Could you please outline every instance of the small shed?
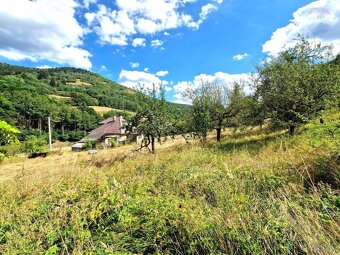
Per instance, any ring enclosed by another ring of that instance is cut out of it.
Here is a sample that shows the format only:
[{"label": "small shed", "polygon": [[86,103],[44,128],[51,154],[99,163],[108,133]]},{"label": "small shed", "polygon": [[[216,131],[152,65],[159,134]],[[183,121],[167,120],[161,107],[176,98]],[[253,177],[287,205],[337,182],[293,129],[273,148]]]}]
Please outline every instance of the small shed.
[{"label": "small shed", "polygon": [[75,142],[75,144],[71,146],[72,151],[74,151],[79,152],[83,150],[84,143],[77,142],[76,144]]}]

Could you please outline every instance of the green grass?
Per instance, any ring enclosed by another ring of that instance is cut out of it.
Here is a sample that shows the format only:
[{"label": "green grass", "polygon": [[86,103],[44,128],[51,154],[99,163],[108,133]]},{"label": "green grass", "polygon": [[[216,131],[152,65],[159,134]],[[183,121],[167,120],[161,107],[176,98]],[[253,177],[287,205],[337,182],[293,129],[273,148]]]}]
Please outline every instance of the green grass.
[{"label": "green grass", "polygon": [[[129,156],[116,156],[109,158],[75,158],[74,154],[66,154],[61,157],[70,157],[69,165],[60,165],[56,160],[54,168],[60,169],[60,174],[49,175],[40,167],[47,158],[30,165],[26,161],[22,166],[22,173],[13,179],[0,182],[0,253],[5,254],[337,254],[340,248],[339,216],[340,212],[339,181],[339,112],[335,111],[324,115],[325,124],[321,125],[316,121],[301,128],[294,137],[287,136],[284,132],[266,133],[259,130],[245,130],[226,134],[220,145],[211,142],[205,149],[193,143],[189,145],[179,145],[161,150],[156,155],[140,154]],[[37,181],[36,173],[43,175],[42,180]],[[16,167],[21,167],[19,163],[9,163]]]}]

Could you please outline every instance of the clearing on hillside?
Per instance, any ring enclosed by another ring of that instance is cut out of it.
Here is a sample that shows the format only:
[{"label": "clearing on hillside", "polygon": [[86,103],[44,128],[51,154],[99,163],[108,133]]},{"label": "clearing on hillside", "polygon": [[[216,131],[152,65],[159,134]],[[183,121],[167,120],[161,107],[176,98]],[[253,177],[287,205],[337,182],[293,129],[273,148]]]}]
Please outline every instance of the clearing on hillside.
[{"label": "clearing on hillside", "polygon": [[109,107],[99,106],[88,106],[91,108],[99,114],[103,115],[104,114],[108,112],[113,111],[117,112],[118,114],[120,113],[124,114],[125,113],[131,116],[135,114],[135,113],[130,111],[118,109],[113,108]]},{"label": "clearing on hillside", "polygon": [[62,100],[64,99],[67,100],[65,99],[70,99],[70,97],[55,95],[49,95],[49,97]]},{"label": "clearing on hillside", "polygon": [[92,85],[91,83],[83,82],[79,79],[75,79],[77,80],[74,82],[66,82],[66,85],[70,85],[81,86],[92,86]]}]

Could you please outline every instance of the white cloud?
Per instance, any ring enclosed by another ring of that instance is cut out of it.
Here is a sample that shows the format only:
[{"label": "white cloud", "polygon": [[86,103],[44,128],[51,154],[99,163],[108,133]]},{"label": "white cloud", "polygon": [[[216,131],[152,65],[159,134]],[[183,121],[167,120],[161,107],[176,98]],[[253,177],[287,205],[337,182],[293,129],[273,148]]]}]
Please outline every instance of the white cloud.
[{"label": "white cloud", "polygon": [[46,65],[42,65],[40,66],[36,66],[37,69],[49,69],[53,67]]},{"label": "white cloud", "polygon": [[238,61],[240,61],[249,56],[247,53],[243,53],[245,54],[238,54],[234,56],[233,55],[233,60]]},{"label": "white cloud", "polygon": [[285,47],[283,46],[290,47],[296,43],[296,39],[299,33],[300,34],[315,42],[320,42],[326,44],[334,44],[334,53],[340,53],[340,5],[338,0],[319,0],[302,7],[293,13],[293,18],[287,26],[278,29],[272,34],[271,39],[265,42],[263,46],[263,52],[268,53],[271,55],[276,55]]},{"label": "white cloud", "polygon": [[105,5],[99,4],[97,12],[90,12],[85,14],[88,24],[98,35],[102,43],[124,46],[128,44],[130,38],[136,34],[151,35],[160,32],[166,32],[166,30],[173,29],[180,27],[186,27],[194,29],[198,29],[211,12],[218,9],[218,5],[222,3],[222,0],[209,0],[212,2],[202,6],[199,14],[199,19],[195,21],[191,15],[185,13],[185,8],[188,3],[198,2],[196,0],[115,0],[117,10],[113,10]]},{"label": "white cloud", "polygon": [[82,45],[82,39],[87,30],[82,28],[74,17],[76,8],[79,7],[76,1],[72,0],[62,0],[58,1],[40,0],[33,1],[21,0],[12,0],[10,1],[1,1],[0,16],[0,56],[16,61],[28,59],[32,61],[47,60],[61,64],[68,64],[72,66],[90,69],[92,65],[90,61],[91,54],[87,51],[78,47]]},{"label": "white cloud", "polygon": [[203,6],[202,6],[200,14],[200,18],[203,20],[205,20],[211,12],[215,11],[219,8],[215,5],[210,3],[208,4],[207,4]]},{"label": "white cloud", "polygon": [[164,43],[164,42],[158,39],[154,40],[151,41],[151,45],[154,49],[155,48],[161,47]]},{"label": "white cloud", "polygon": [[105,71],[107,70],[107,67],[104,65],[103,66],[102,64],[101,69]]},{"label": "white cloud", "polygon": [[90,4],[94,4],[98,1],[96,0],[83,0],[84,6],[84,7],[88,9],[90,5]]},{"label": "white cloud", "polygon": [[[184,97],[183,94],[187,89],[194,89],[199,87],[202,82],[207,82],[219,85],[224,85],[232,89],[234,82],[240,82],[247,81],[251,78],[251,74],[249,73],[232,74],[221,72],[217,72],[213,75],[205,74],[201,74],[197,76],[191,81],[182,81],[173,86],[175,102],[190,103],[190,100]],[[245,87],[244,90],[247,93],[251,93],[251,87]]]},{"label": "white cloud", "polygon": [[172,88],[168,86],[166,86],[164,87],[166,92],[168,92],[172,91]]},{"label": "white cloud", "polygon": [[145,47],[146,45],[146,39],[144,38],[135,38],[132,43],[132,46],[135,47]]},{"label": "white cloud", "polygon": [[142,18],[138,20],[137,27],[138,31],[143,34],[154,34],[157,30],[157,25],[154,21],[147,19]]},{"label": "white cloud", "polygon": [[142,85],[146,87],[147,88],[152,88],[153,84],[157,85],[161,84],[165,85],[169,82],[162,80],[154,74],[149,73],[144,71],[134,71],[122,70],[119,75],[119,77],[118,82],[123,85],[130,88],[134,88],[138,86],[138,85]]},{"label": "white cloud", "polygon": [[[218,6],[215,4],[209,3],[201,7],[201,12],[200,10],[199,17],[200,17],[197,21],[193,21],[191,16],[189,15],[185,15],[185,17],[183,19],[185,24],[189,27],[194,29],[198,29],[201,24],[207,19],[209,14],[214,11],[216,11],[218,10]],[[217,2],[219,4],[223,2],[223,0],[221,1],[214,1]]]},{"label": "white cloud", "polygon": [[138,68],[140,65],[140,63],[136,62],[130,62],[131,69],[132,68]]},{"label": "white cloud", "polygon": [[166,71],[159,71],[154,75],[161,77],[165,76],[169,74],[169,72],[165,70]]}]

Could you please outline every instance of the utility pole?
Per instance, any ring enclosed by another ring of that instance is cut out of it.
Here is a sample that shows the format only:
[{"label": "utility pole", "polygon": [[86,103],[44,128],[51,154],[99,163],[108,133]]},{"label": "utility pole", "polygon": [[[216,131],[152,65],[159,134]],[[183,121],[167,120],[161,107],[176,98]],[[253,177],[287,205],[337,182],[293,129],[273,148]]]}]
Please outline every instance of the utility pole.
[{"label": "utility pole", "polygon": [[49,145],[51,152],[53,148],[52,147],[52,136],[51,121],[51,117],[48,117],[48,123],[49,137]]}]

